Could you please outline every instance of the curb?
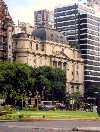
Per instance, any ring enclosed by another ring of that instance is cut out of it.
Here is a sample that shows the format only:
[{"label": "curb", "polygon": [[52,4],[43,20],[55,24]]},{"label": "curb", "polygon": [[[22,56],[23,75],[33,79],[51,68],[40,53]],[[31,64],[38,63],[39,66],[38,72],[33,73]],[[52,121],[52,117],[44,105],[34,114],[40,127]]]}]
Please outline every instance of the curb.
[{"label": "curb", "polygon": [[25,118],[27,119],[23,118],[21,119],[13,119],[15,120],[11,119],[0,119],[0,122],[11,122],[24,121],[64,121],[71,120],[75,120],[86,121],[84,120],[89,121],[99,121],[100,119],[100,118],[95,119],[87,118],[64,118],[66,119],[58,118]]}]

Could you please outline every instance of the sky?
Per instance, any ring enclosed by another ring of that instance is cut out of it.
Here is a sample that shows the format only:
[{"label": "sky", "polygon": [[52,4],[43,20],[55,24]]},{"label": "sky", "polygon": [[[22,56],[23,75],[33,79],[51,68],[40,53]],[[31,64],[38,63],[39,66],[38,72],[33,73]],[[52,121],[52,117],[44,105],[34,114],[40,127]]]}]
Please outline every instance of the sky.
[{"label": "sky", "polygon": [[[54,7],[60,5],[66,5],[68,4],[77,2],[79,0],[4,0],[8,7],[9,12],[15,24],[17,24],[19,19],[20,22],[27,22],[31,24],[33,27],[34,25],[34,11],[40,10],[43,9],[47,9],[53,11]],[[80,1],[84,2],[87,0],[82,0]]]}]

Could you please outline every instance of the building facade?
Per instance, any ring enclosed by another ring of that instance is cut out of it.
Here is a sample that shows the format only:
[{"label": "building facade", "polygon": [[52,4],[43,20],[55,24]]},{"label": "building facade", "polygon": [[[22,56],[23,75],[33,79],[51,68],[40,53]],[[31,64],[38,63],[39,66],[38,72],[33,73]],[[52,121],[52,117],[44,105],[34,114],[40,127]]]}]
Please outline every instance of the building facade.
[{"label": "building facade", "polygon": [[55,26],[56,30],[64,34],[67,38],[71,46],[72,45],[73,47],[80,48],[81,50],[81,55],[85,62],[85,88],[86,88],[91,85],[99,85],[100,79],[100,18],[96,13],[96,11],[92,8],[88,6],[80,4],[74,3],[76,4],[68,5],[63,7],[59,7],[55,9],[54,14],[55,12]]},{"label": "building facade", "polygon": [[30,34],[31,34],[34,29],[34,28],[30,23],[24,22],[19,22],[19,19],[18,21],[18,26],[14,26],[14,29],[13,34],[23,33]]},{"label": "building facade", "polygon": [[3,0],[0,0],[0,61],[2,61],[7,60],[12,62],[13,61],[12,58],[12,40],[13,26],[13,22],[11,17],[8,11],[8,7],[7,6]]},{"label": "building facade", "polygon": [[49,66],[56,68],[60,68],[66,72],[66,92],[70,94],[71,93],[79,91],[83,97],[84,93],[84,64],[83,60],[80,55],[80,54],[77,49],[71,48],[67,41],[65,36],[56,31],[48,29],[43,28],[39,28],[39,29],[34,30],[31,36],[29,36],[26,34],[21,33],[13,36],[14,41],[13,45],[14,61],[25,63],[33,67],[44,66],[44,65]]},{"label": "building facade", "polygon": [[87,0],[87,5],[99,11],[100,11],[100,0]]},{"label": "building facade", "polygon": [[42,10],[36,11],[34,13],[34,22],[35,28],[44,27],[51,29],[55,28],[54,27],[54,13],[51,11],[44,9],[46,10]]}]

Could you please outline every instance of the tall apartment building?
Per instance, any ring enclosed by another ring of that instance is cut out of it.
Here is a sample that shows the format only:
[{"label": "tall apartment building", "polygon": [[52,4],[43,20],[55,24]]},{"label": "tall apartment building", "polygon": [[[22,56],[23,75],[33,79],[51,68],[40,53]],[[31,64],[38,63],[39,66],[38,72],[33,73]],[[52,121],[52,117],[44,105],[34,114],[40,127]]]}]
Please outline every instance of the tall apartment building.
[{"label": "tall apartment building", "polygon": [[100,11],[100,0],[87,0],[87,5],[99,11]]},{"label": "tall apartment building", "polygon": [[84,59],[85,67],[85,88],[86,88],[90,85],[99,85],[100,79],[100,19],[98,15],[97,17],[95,10],[92,8],[88,6],[75,3],[75,4],[55,8],[54,12],[55,18],[55,29],[60,32],[64,34],[67,38],[69,42],[72,46],[75,46],[81,49],[81,54]]},{"label": "tall apartment building", "polygon": [[53,29],[54,27],[54,13],[51,11],[44,9],[46,10],[42,10],[36,11],[34,13],[34,24],[36,28],[43,27],[50,28],[48,29]]},{"label": "tall apartment building", "polygon": [[2,61],[7,60],[12,62],[13,61],[12,56],[12,38],[13,26],[13,22],[11,17],[8,11],[8,7],[7,6],[3,0],[0,0],[0,61]]}]

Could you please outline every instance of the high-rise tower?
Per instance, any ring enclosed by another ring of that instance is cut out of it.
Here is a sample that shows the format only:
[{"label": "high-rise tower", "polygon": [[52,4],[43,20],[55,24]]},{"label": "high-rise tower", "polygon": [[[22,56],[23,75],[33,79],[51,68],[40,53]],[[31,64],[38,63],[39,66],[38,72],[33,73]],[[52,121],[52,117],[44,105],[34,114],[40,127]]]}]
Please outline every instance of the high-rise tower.
[{"label": "high-rise tower", "polygon": [[55,8],[54,12],[55,20],[55,29],[60,32],[64,34],[67,38],[69,42],[73,47],[80,48],[81,54],[84,59],[85,67],[85,88],[91,85],[99,85],[100,79],[100,18],[94,9],[88,6],[83,4],[76,3],[74,4],[68,5],[61,7],[59,7]]},{"label": "high-rise tower", "polygon": [[36,28],[43,27],[50,28],[48,29],[53,29],[54,27],[54,13],[50,11],[45,9],[46,10],[42,10],[36,11],[34,13],[34,24]]}]

